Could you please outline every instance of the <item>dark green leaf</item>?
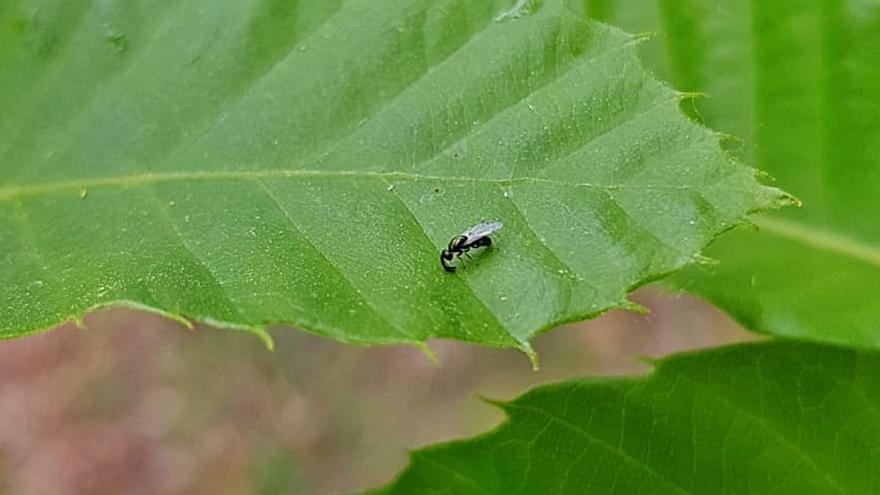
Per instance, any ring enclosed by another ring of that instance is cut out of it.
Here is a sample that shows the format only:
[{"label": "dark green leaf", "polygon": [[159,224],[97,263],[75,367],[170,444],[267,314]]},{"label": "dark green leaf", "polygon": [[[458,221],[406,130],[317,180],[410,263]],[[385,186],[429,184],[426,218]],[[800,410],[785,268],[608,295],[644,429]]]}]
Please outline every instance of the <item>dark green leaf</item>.
[{"label": "dark green leaf", "polygon": [[755,493],[828,494],[833,493],[877,493],[880,484],[880,355],[809,344],[774,342],[738,346],[674,357],[661,362],[648,378],[582,380],[540,387],[513,401],[500,404],[510,419],[495,431],[473,439],[424,449],[412,454],[410,467],[390,486],[374,493],[399,494],[558,494],[609,493],[680,494],[693,493],[732,494]]}]

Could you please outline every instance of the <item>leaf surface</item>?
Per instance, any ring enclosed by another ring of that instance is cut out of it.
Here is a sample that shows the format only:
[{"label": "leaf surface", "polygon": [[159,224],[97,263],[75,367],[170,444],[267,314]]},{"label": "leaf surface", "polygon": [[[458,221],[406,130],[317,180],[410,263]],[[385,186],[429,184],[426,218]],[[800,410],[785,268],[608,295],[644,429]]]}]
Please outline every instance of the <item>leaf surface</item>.
[{"label": "leaf surface", "polygon": [[427,448],[412,453],[410,465],[394,483],[374,494],[526,494],[643,493],[648,494],[737,493],[874,493],[880,488],[880,355],[806,343],[770,342],[730,347],[673,357],[659,363],[654,373],[645,378],[579,380],[539,387],[512,401],[498,404],[510,418],[496,430],[472,439]]},{"label": "leaf surface", "polygon": [[[98,307],[125,304],[220,325],[262,332],[267,323],[284,323],[344,341],[370,344],[419,343],[430,337],[454,338],[494,346],[528,347],[528,339],[543,329],[626,305],[628,290],[690,263],[711,239],[741,221],[746,212],[784,202],[784,194],[756,183],[751,170],[727,158],[713,133],[690,122],[678,109],[679,95],[644,72],[635,53],[639,38],[585,19],[559,1],[519,3],[406,0],[298,2],[274,1],[109,2],[13,0],[0,13],[0,305],[0,336],[13,337],[47,328]],[[482,219],[502,219],[494,244],[451,276],[442,270],[438,255],[451,238]]]},{"label": "leaf surface", "polygon": [[880,5],[875,1],[812,2],[705,0],[641,2],[632,0],[618,0],[593,12],[630,30],[662,31],[647,55],[648,65],[669,76],[683,90],[705,92],[709,97],[695,104],[693,113],[709,125],[745,140],[735,151],[742,159],[769,173],[779,184],[803,201],[803,208],[774,211],[755,217],[756,231],[742,229],[717,241],[706,253],[721,262],[716,265],[690,268],[674,279],[677,286],[704,296],[726,310],[748,327],[759,332],[872,348],[880,346],[880,138]]}]

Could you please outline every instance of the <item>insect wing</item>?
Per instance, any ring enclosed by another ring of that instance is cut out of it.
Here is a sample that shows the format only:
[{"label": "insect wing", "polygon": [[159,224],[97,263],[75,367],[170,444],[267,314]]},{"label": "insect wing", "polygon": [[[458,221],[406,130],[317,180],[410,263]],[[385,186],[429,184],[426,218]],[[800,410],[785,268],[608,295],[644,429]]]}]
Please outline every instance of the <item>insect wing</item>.
[{"label": "insect wing", "polygon": [[469,244],[479,239],[487,236],[501,229],[504,225],[499,221],[484,221],[473,226],[463,233],[461,235],[467,239],[467,243]]}]

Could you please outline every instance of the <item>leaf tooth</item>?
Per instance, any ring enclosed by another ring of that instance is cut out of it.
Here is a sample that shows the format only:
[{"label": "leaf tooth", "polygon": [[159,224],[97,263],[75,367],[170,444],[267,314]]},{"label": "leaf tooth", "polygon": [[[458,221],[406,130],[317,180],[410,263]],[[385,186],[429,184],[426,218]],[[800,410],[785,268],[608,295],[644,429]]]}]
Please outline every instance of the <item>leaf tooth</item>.
[{"label": "leaf tooth", "polygon": [[645,316],[650,314],[650,309],[634,301],[625,298],[624,300],[619,303],[620,307],[625,310],[636,313],[640,315]]}]

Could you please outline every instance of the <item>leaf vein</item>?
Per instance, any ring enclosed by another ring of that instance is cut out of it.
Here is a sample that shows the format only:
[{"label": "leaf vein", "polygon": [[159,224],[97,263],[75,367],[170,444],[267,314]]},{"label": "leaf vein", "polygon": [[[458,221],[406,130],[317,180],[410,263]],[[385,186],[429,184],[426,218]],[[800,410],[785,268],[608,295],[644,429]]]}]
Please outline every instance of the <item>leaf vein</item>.
[{"label": "leaf vein", "polygon": [[779,218],[773,218],[765,215],[753,221],[762,231],[824,251],[855,259],[880,269],[880,247],[866,243],[852,237],[805,225],[792,221]]},{"label": "leaf vein", "polygon": [[660,472],[644,461],[634,457],[631,454],[617,446],[593,434],[588,430],[570,421],[543,408],[515,403],[515,402],[505,404],[504,408],[511,408],[534,412],[549,418],[582,437],[603,447],[609,451],[620,456],[625,462],[639,468],[644,472],[652,477],[668,484],[679,493],[692,493],[675,480]]},{"label": "leaf vein", "polygon": [[778,443],[801,459],[831,487],[840,492],[845,493],[847,492],[830,474],[822,470],[817,462],[808,456],[806,452],[790,442],[786,437],[771,427],[765,420],[748,409],[739,405],[728,397],[709,386],[694,379],[686,374],[677,372],[670,373],[677,378],[682,379],[705,391],[719,403],[734,411],[738,412],[758,426],[772,437],[776,439]]},{"label": "leaf vein", "polygon": [[[490,315],[495,322],[498,328],[504,330],[504,333],[511,337],[514,341],[524,346],[528,346],[528,342],[521,342],[515,335],[511,334],[507,327],[501,324],[498,317],[480,297],[476,293],[472,286],[466,278],[461,278],[463,287],[465,287],[476,302],[485,309],[486,314]],[[410,217],[424,234],[424,239],[433,249],[435,246],[427,236],[427,232],[413,211],[396,190],[390,182],[384,181],[388,186],[390,190],[399,203],[404,207]]]},{"label": "leaf vein", "polygon": [[463,43],[447,54],[440,60],[432,64],[427,65],[424,70],[418,77],[395,93],[389,96],[390,98],[380,103],[378,107],[367,116],[362,119],[362,123],[354,128],[351,132],[337,138],[334,144],[325,150],[320,150],[312,154],[311,158],[306,161],[311,162],[316,162],[328,156],[342,146],[350,138],[358,133],[363,127],[365,123],[374,120],[383,114],[387,110],[395,105],[403,96],[407,91],[425,81],[433,73],[470,45],[483,36],[492,26],[492,22],[488,22],[477,31],[476,31]]},{"label": "leaf vein", "polygon": [[146,187],[146,191],[163,217],[182,248],[190,257],[194,261],[205,270],[228,303],[228,307],[232,310],[240,322],[244,320],[240,310],[240,305],[236,304],[236,299],[232,297],[225,285],[219,278],[214,270],[209,266],[208,262],[193,249],[173,219],[170,213],[167,205],[162,202],[152,187]]},{"label": "leaf vein", "polygon": [[380,320],[385,322],[389,328],[410,340],[416,340],[413,335],[409,334],[386,318],[378,309],[346,275],[339,267],[334,264],[320,248],[299,227],[286,208],[284,208],[277,197],[265,183],[263,179],[257,179],[257,183],[261,189],[273,204],[284,217],[290,228],[302,238],[341,278],[350,288],[373,312]]},{"label": "leaf vein", "polygon": [[[578,63],[572,63],[571,66],[538,86],[530,87],[527,92],[515,100],[496,109],[476,126],[469,129],[459,138],[451,142],[445,147],[414,165],[414,168],[419,168],[435,159],[459,144],[466,138],[478,132],[502,116],[509,110],[525,102],[531,97],[545,88],[549,88],[555,84],[560,83],[559,77],[568,73],[578,67]],[[592,65],[604,56],[615,53],[620,49],[628,47],[627,42],[614,46],[608,49],[599,51],[594,56],[579,62],[584,65]],[[515,178],[515,167],[510,176],[511,179]]]},{"label": "leaf vein", "polygon": [[[275,170],[233,170],[213,172],[187,172],[145,173],[95,178],[83,180],[65,180],[33,185],[8,185],[0,188],[0,201],[66,191],[80,192],[95,188],[118,188],[137,187],[160,183],[212,181],[250,181],[258,179],[311,178],[341,178],[378,179],[449,182],[463,182],[506,185],[523,184],[545,184],[563,187],[580,187],[611,191],[623,189],[640,190],[680,190],[685,191],[700,190],[699,186],[668,184],[604,184],[585,182],[567,182],[554,179],[527,177],[511,179],[483,178],[452,176],[441,176],[399,172],[335,171],[300,169],[277,169]],[[701,186],[707,191],[718,190],[749,193],[751,191],[712,185]]]},{"label": "leaf vein", "polygon": [[[249,94],[279,66],[297,53],[295,45],[305,45],[315,37],[317,33],[338,16],[340,12],[344,11],[345,2],[344,1],[339,4],[339,9],[331,15],[324,19],[303,38],[300,40],[294,40],[286,54],[273,61],[269,66],[262,68],[260,72],[255,73],[255,78],[243,87],[243,88],[234,100],[224,105],[224,109],[215,117],[209,125],[205,127],[197,138],[186,147],[190,149],[194,148],[199,145],[208,134],[230,114],[232,109],[242,102]],[[178,151],[182,146],[174,149],[173,151]]]}]

